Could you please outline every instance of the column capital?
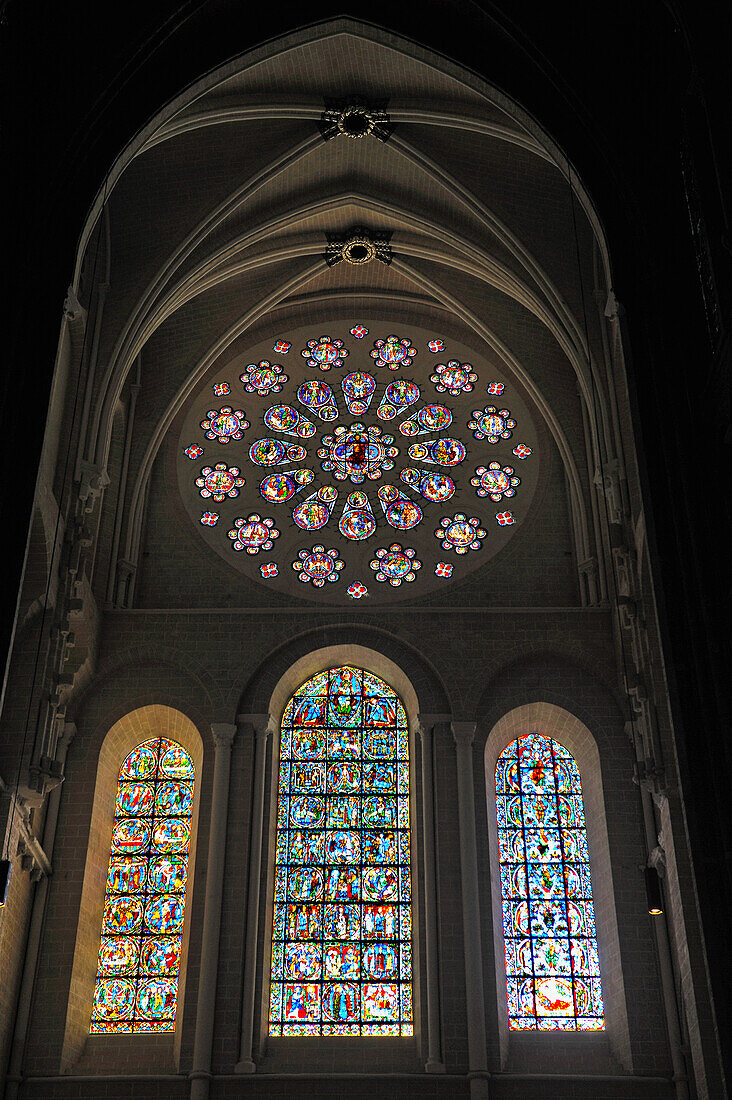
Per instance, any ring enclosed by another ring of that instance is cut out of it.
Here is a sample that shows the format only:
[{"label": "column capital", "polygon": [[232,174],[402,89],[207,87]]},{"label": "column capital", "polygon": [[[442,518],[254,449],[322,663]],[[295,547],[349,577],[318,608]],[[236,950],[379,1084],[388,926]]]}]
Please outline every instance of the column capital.
[{"label": "column capital", "polygon": [[441,713],[427,713],[421,712],[416,715],[415,732],[423,742],[432,735],[435,725],[442,722],[450,722],[452,717],[449,713],[445,714]]},{"label": "column capital", "polygon": [[226,748],[230,749],[232,745],[237,732],[237,725],[230,723],[225,723],[213,722],[210,726],[216,750]]},{"label": "column capital", "polygon": [[241,713],[237,715],[237,721],[239,724],[246,723],[253,727],[257,738],[267,740],[268,736],[276,730],[276,722],[273,716],[266,712],[259,712],[255,713]]},{"label": "column capital", "polygon": [[421,727],[432,727],[437,724],[443,722],[452,722],[452,713],[439,713],[419,712],[417,715],[417,721]]},{"label": "column capital", "polygon": [[475,721],[452,721],[451,725],[454,739],[457,747],[459,748],[471,746],[474,740],[477,724]]}]

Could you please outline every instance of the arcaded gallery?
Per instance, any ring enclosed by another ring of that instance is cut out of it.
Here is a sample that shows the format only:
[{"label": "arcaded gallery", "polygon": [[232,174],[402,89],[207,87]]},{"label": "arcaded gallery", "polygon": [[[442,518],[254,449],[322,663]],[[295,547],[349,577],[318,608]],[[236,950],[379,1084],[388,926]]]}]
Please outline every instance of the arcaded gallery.
[{"label": "arcaded gallery", "polygon": [[0,1093],[5,1100],[298,1098],[691,1100],[724,1096],[724,1028],[713,995],[664,641],[630,365],[633,352],[603,209],[550,124],[459,58],[391,28],[343,17],[228,46],[227,59],[179,82],[107,164],[72,251],[2,714],[0,757]]}]

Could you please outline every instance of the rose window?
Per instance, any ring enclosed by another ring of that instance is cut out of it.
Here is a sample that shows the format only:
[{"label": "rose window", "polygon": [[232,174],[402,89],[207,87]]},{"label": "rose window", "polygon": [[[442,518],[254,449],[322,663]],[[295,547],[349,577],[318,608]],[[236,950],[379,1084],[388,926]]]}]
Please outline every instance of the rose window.
[{"label": "rose window", "polygon": [[[411,326],[407,332],[367,318],[327,327],[328,336],[313,335],[312,329],[271,334],[228,364],[217,362],[191,401],[184,423],[178,453],[179,482],[186,507],[206,543],[253,582],[274,592],[319,601],[366,604],[418,597],[419,592],[443,592],[488,560],[509,541],[526,512],[537,484],[537,437],[525,395],[496,362],[467,344]],[[228,395],[229,405],[210,409],[212,391]],[[276,358],[294,352],[286,374]],[[227,464],[216,460],[220,444],[227,444]],[[205,498],[215,501],[217,512],[202,512]],[[500,394],[503,408],[488,404]],[[307,542],[309,533],[321,542]]]}]

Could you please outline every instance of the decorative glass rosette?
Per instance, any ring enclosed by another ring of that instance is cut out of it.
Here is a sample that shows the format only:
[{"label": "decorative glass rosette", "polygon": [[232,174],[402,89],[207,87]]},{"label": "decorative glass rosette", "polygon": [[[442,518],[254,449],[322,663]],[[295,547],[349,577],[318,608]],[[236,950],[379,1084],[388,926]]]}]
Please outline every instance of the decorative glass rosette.
[{"label": "decorative glass rosette", "polygon": [[[368,594],[370,604],[392,602],[432,591],[447,599],[454,582],[488,563],[519,527],[538,483],[537,437],[524,395],[487,353],[444,335],[363,316],[341,323],[270,334],[227,365],[215,364],[190,403],[177,452],[181,493],[196,528],[209,546],[266,591],[272,605],[295,598],[355,607]],[[212,407],[212,395],[226,395],[227,405]],[[215,511],[201,512],[202,496]],[[226,445],[226,463],[219,461],[221,445]],[[480,396],[501,403],[480,405]]]}]

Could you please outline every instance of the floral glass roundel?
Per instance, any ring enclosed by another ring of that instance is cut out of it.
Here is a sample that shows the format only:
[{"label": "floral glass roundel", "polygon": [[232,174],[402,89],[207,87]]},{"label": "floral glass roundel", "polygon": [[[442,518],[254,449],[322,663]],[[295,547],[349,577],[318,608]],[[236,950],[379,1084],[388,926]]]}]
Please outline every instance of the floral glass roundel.
[{"label": "floral glass roundel", "polygon": [[456,360],[451,360],[445,364],[438,364],[431,379],[439,393],[447,391],[452,396],[465,392],[470,392],[474,387],[474,383],[478,380],[478,376],[472,369],[471,364],[465,363],[461,364]]},{"label": "floral glass roundel", "polygon": [[240,471],[238,467],[228,467],[224,462],[212,467],[202,467],[201,475],[195,482],[200,491],[200,495],[205,498],[210,497],[217,502],[223,502],[227,497],[232,498],[238,497],[239,489],[245,484],[245,478],[240,476]]},{"label": "floral glass roundel", "polygon": [[97,973],[90,1029],[92,1033],[171,1032],[175,1027],[194,783],[194,765],[188,753],[176,742],[160,737],[141,744],[129,754],[120,769]]},{"label": "floral glass roundel", "polygon": [[273,392],[279,392],[284,384],[288,379],[288,375],[284,373],[279,365],[271,363],[267,360],[263,360],[256,364],[249,364],[240,378],[247,392],[265,396]]},{"label": "floral glass roundel", "polygon": [[509,1027],[513,1030],[595,1031],[604,1029],[603,1000],[580,773],[571,754],[558,741],[532,732],[515,740],[503,750],[496,765],[495,780]]},{"label": "floral glass roundel", "polygon": [[344,346],[343,341],[337,340],[331,340],[330,336],[322,336],[317,340],[310,340],[300,354],[308,361],[308,366],[319,367],[322,371],[326,371],[333,367],[340,367],[348,355],[348,351]]},{"label": "floral glass roundel", "polygon": [[245,419],[244,414],[241,410],[234,411],[231,407],[225,406],[218,410],[208,410],[205,419],[201,421],[201,426],[205,431],[208,439],[216,440],[221,444],[227,444],[234,440],[241,439],[244,431],[249,427],[249,422]]},{"label": "floral glass roundel", "polygon": [[390,335],[384,340],[376,340],[373,349],[370,354],[378,366],[387,366],[392,370],[396,370],[403,366],[409,366],[417,353],[417,349],[412,346],[410,339],[406,338],[401,339],[395,335]]},{"label": "floral glass roundel", "polygon": [[406,714],[397,694],[383,681],[363,669],[346,666],[321,672],[301,687],[290,700],[283,715],[280,742],[279,791],[269,1017],[270,1036],[409,1036],[413,1034],[410,835],[409,808],[409,741]]}]

